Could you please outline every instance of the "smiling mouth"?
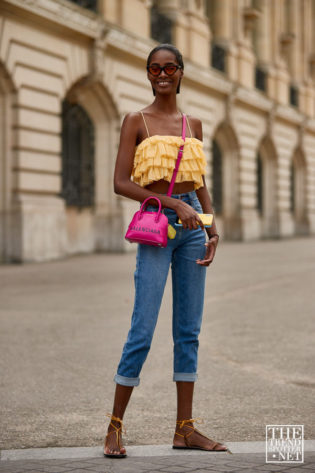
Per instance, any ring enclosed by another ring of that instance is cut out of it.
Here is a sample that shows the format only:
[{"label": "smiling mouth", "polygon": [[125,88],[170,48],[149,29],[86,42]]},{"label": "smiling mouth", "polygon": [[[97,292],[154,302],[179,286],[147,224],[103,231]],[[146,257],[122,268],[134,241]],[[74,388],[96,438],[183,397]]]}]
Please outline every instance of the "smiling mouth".
[{"label": "smiling mouth", "polygon": [[159,85],[162,85],[163,86],[171,83],[168,81],[160,81],[156,83]]}]

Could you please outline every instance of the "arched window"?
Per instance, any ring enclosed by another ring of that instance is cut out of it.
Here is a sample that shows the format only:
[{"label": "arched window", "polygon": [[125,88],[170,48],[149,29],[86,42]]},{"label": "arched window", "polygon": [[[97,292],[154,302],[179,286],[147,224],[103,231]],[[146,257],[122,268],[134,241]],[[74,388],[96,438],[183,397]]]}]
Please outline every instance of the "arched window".
[{"label": "arched window", "polygon": [[222,154],[219,146],[215,139],[214,141],[213,139],[212,146],[212,190],[213,206],[216,214],[221,216],[223,209],[223,182],[222,159]]},{"label": "arched window", "polygon": [[90,207],[94,205],[94,128],[91,120],[83,108],[77,104],[72,104],[65,100],[62,109],[62,195],[68,206],[75,206],[81,208],[86,207]]},{"label": "arched window", "polygon": [[295,212],[295,167],[293,159],[291,162],[290,169],[290,211],[293,215]]},{"label": "arched window", "polygon": [[172,43],[172,35],[173,23],[171,19],[159,10],[156,0],[151,8],[151,37],[160,43]]},{"label": "arched window", "polygon": [[[16,102],[15,89],[9,73],[0,59],[0,263],[15,261],[20,261],[22,253],[22,224],[17,224],[23,214],[13,208],[12,194],[13,190],[12,172],[13,152],[12,144],[13,138],[13,108]],[[14,225],[11,223],[14,222],[16,217],[18,219]]]},{"label": "arched window", "polygon": [[298,234],[308,234],[310,229],[309,226],[309,222],[307,216],[307,170],[305,156],[301,149],[296,149],[290,164],[290,208],[292,219],[295,224],[295,232]]},{"label": "arched window", "polygon": [[257,208],[261,216],[263,213],[263,165],[261,156],[259,152],[257,153],[256,162],[257,183]]},{"label": "arched window", "polygon": [[299,222],[305,218],[306,214],[306,168],[305,159],[303,153],[299,151],[296,151],[291,161],[290,168],[290,210],[294,217]]}]

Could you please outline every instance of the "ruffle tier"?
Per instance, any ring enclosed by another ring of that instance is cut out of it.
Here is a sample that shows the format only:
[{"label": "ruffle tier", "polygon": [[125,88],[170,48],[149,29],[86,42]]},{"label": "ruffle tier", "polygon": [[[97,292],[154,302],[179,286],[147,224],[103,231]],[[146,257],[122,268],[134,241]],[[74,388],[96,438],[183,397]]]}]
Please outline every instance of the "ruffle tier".
[{"label": "ruffle tier", "polygon": [[[154,182],[162,179],[170,182],[172,177],[178,154],[179,147],[184,143],[182,137],[170,136],[162,136],[156,135],[143,140],[136,148],[132,173],[133,181],[142,187],[146,186]],[[203,186],[203,181],[202,176],[205,175],[206,159],[204,154],[202,141],[195,138],[186,138],[182,157],[176,179],[176,183],[187,181],[193,181],[195,190]]]}]

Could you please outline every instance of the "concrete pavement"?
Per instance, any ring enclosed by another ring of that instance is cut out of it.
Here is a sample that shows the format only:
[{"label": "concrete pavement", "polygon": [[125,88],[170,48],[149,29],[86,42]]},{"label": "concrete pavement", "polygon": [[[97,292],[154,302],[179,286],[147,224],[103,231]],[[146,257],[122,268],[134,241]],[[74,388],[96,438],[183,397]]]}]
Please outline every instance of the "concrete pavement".
[{"label": "concrete pavement", "polygon": [[100,447],[45,448],[40,449],[12,450],[5,450],[1,451],[0,469],[1,473],[24,473],[28,472],[51,473],[124,473],[155,473],[159,472],[180,473],[210,472],[215,473],[228,472],[233,473],[258,473],[275,472],[310,473],[315,471],[315,441],[305,441],[304,463],[266,463],[265,450],[265,442],[252,442],[231,442],[227,444],[234,454],[193,451],[176,451],[171,449],[170,445],[140,446],[128,446],[128,457],[120,460],[104,458]]},{"label": "concrete pavement", "polygon": [[[97,254],[70,258],[64,261],[18,266],[0,266],[1,372],[0,390],[1,400],[1,450],[65,447],[101,447],[107,423],[105,413],[111,410],[114,387],[113,378],[130,322],[133,300],[134,254]],[[297,238],[284,240],[243,243],[220,242],[214,262],[208,270],[204,320],[200,338],[199,379],[196,384],[194,415],[204,419],[204,424],[198,427],[214,439],[225,442],[264,441],[266,424],[304,424],[306,440],[315,439],[314,388],[314,332],[315,238]],[[141,385],[135,389],[125,417],[127,433],[124,437],[126,446],[170,445],[174,427],[176,403],[175,388],[172,378],[171,288],[169,280],[151,350],[141,374]],[[211,464],[202,468],[216,468],[207,471],[233,471],[225,468],[223,462],[234,462],[239,454],[241,463],[249,455],[258,455],[255,465],[264,465],[262,453],[235,453],[218,459],[220,470]],[[115,471],[131,462],[142,462],[134,457],[121,461],[96,458],[93,453],[92,459],[103,462],[103,471]],[[163,455],[170,467],[187,464],[177,456]],[[7,468],[7,464],[26,460],[5,460],[1,455],[0,468]],[[221,454],[211,454],[210,463]],[[45,463],[62,461],[44,459]],[[314,462],[311,451],[308,458]]]}]

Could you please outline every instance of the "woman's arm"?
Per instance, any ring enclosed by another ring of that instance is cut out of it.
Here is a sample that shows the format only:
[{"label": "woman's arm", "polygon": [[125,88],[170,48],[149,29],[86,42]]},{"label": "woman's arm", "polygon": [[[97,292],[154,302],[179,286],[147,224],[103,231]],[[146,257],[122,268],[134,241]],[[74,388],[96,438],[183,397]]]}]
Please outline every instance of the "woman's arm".
[{"label": "woman's arm", "polygon": [[[161,194],[156,193],[142,187],[131,181],[131,177],[134,159],[135,149],[139,133],[142,124],[140,113],[128,113],[124,119],[121,129],[120,142],[116,162],[114,176],[114,191],[118,194],[140,202],[143,202],[148,196],[155,196],[159,198],[163,207],[166,207],[174,210],[182,221],[184,228],[194,229],[198,228],[198,222],[203,228],[203,225],[196,211],[190,206],[179,199],[175,199]],[[152,200],[152,204],[156,205],[156,202]]]},{"label": "woman's arm", "polygon": [[[204,213],[210,214],[210,213],[214,214],[210,197],[209,192],[206,185],[204,175],[203,178],[204,186],[196,190],[197,195]],[[213,218],[212,226],[210,228],[206,228],[207,233],[209,238],[214,234],[218,234],[215,222],[214,217]]]},{"label": "woman's arm", "polygon": [[[218,236],[215,222],[213,216],[213,222],[211,227],[206,229],[207,235],[208,233],[209,240],[206,244],[206,248],[207,247],[205,256],[203,260],[197,260],[197,263],[201,265],[208,266],[213,260],[218,242]],[[213,210],[211,200],[206,184],[204,176],[203,177],[203,186],[195,191],[199,200],[204,213],[212,213],[213,215]],[[190,120],[193,124],[196,138],[202,141],[203,140],[202,125],[201,121],[195,118]]]},{"label": "woman's arm", "polygon": [[[199,200],[204,213],[212,213],[213,215],[213,210],[210,196],[206,185],[204,175],[203,178],[203,186],[195,191]],[[190,117],[189,119],[193,126],[195,137],[201,141],[203,141],[203,137],[202,124],[200,120],[196,118]],[[209,237],[210,238],[212,234],[217,234],[217,231],[215,223],[214,218],[213,219],[212,227],[206,229]]]}]

